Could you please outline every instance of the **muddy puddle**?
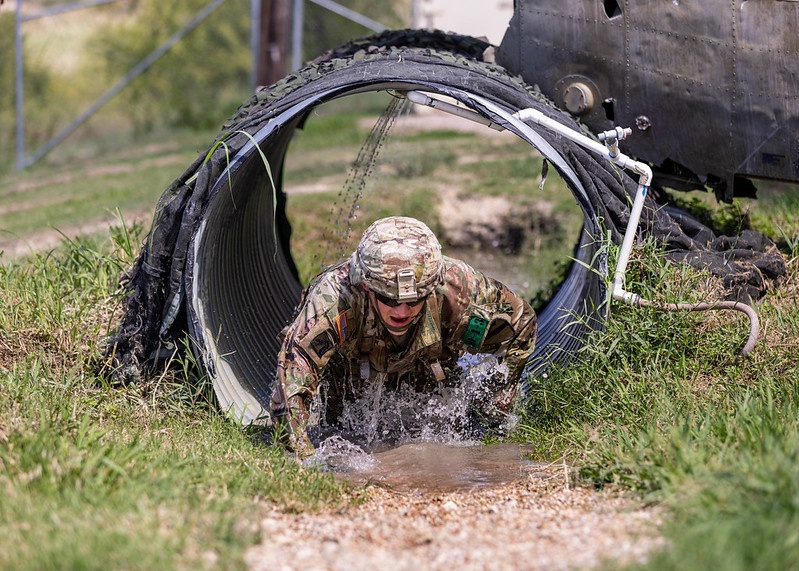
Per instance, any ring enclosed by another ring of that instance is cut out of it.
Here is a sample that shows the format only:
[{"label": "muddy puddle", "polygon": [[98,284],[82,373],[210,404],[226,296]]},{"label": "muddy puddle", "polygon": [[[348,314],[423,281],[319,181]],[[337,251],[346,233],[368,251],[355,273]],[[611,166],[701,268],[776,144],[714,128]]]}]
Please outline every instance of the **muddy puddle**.
[{"label": "muddy puddle", "polygon": [[[359,485],[374,484],[397,490],[417,490],[435,492],[448,492],[514,483],[543,472],[542,464],[530,461],[530,448],[510,441],[484,445],[486,435],[501,437],[511,435],[518,420],[512,413],[500,413],[490,405],[494,393],[498,375],[503,378],[508,368],[493,355],[465,355],[458,361],[462,369],[460,380],[451,386],[441,386],[432,391],[416,392],[412,384],[388,388],[379,374],[361,390],[359,397],[346,401],[335,424],[328,424],[322,419],[322,432],[314,455],[308,462],[335,474],[337,478]],[[475,407],[479,407],[479,415],[475,416]]]},{"label": "muddy puddle", "polygon": [[545,466],[541,463],[529,460],[528,450],[516,443],[501,443],[486,445],[479,443],[461,443],[455,444],[428,442],[414,442],[370,453],[342,440],[331,439],[324,443],[321,449],[326,466],[332,470],[337,479],[356,485],[376,485],[399,491],[439,492],[443,493],[496,486],[518,482],[542,473]]},{"label": "muddy puddle", "polygon": [[429,443],[412,443],[374,454],[374,463],[370,468],[359,471],[338,473],[339,477],[357,484],[376,484],[397,490],[408,491],[448,492],[506,484],[524,479],[535,467],[533,463],[524,459],[524,453],[517,444],[507,444],[459,446]]}]

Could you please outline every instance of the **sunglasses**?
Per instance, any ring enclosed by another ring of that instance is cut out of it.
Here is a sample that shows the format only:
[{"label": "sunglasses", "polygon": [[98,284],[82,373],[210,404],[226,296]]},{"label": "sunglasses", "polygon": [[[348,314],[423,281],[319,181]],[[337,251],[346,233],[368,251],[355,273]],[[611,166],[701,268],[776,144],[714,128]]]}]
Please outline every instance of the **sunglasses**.
[{"label": "sunglasses", "polygon": [[376,299],[382,304],[393,308],[398,306],[402,304],[406,304],[410,307],[415,307],[421,304],[425,301],[426,297],[419,298],[415,301],[407,301],[403,302],[396,299],[390,298],[375,292],[372,292]]}]

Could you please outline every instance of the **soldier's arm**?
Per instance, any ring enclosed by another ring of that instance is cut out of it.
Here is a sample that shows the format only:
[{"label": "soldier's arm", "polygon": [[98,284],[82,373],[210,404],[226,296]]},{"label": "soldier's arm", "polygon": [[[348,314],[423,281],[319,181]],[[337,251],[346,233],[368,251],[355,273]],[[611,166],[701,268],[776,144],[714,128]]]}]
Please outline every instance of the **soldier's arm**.
[{"label": "soldier's arm", "polygon": [[509,372],[509,379],[517,383],[520,379],[527,362],[534,351],[537,334],[537,319],[535,314],[531,308],[528,314],[526,311],[519,320],[514,323],[515,336],[508,345],[506,350],[505,357]]},{"label": "soldier's arm", "polygon": [[[537,335],[537,318],[532,308],[528,303],[509,288],[500,282],[487,278],[490,284],[488,290],[490,299],[495,299],[499,307],[506,306],[510,311],[506,314],[499,314],[489,325],[483,344],[495,353],[504,353],[504,359],[508,367],[508,382],[517,383],[520,379],[527,361],[533,352]],[[509,323],[509,329],[504,322],[507,316]]]},{"label": "soldier's arm", "polygon": [[314,449],[308,435],[310,408],[319,388],[319,378],[337,346],[333,325],[327,317],[331,305],[335,306],[336,299],[335,295],[325,295],[318,286],[307,297],[294,321],[288,329],[279,355],[271,405],[273,417],[281,440],[288,449],[303,457],[313,455]]},{"label": "soldier's arm", "polygon": [[[527,361],[533,352],[537,335],[537,318],[531,306],[522,298],[502,283],[464,264],[463,268],[464,274],[462,279],[472,301],[469,318],[469,323],[474,329],[473,333],[481,339],[478,351],[502,355],[509,369],[508,379],[509,383],[518,383]],[[485,322],[478,320],[472,322],[473,318],[484,318]]]},{"label": "soldier's arm", "polygon": [[308,436],[309,410],[314,393],[318,385],[318,374],[314,366],[305,359],[290,343],[285,343],[279,354],[277,372],[271,403],[272,415],[275,422],[278,437],[286,448],[304,458],[314,454],[314,448]]}]

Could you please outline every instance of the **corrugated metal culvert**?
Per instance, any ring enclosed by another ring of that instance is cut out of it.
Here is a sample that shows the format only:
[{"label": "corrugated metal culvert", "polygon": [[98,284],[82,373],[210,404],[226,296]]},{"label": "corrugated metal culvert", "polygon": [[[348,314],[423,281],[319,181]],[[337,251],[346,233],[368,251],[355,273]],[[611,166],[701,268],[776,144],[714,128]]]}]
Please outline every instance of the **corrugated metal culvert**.
[{"label": "corrugated metal culvert", "polygon": [[[259,92],[226,123],[217,141],[166,190],[158,205],[151,234],[130,276],[125,315],[109,353],[115,361],[117,378],[130,381],[164,366],[162,350],[174,346],[188,333],[199,362],[212,381],[221,407],[243,423],[265,422],[282,328],[290,322],[302,289],[290,250],[291,228],[286,213],[287,197],[282,187],[285,161],[293,134],[318,106],[356,94],[379,92],[392,99],[397,91],[417,90],[449,97],[510,131],[538,150],[567,184],[585,220],[574,253],[575,260],[559,288],[539,315],[538,347],[527,365],[531,378],[544,373],[552,363],[566,363],[591,330],[602,327],[607,314],[607,259],[604,239],[607,233],[617,242],[623,232],[635,181],[565,139],[534,129],[511,116],[520,109],[533,107],[579,130],[579,126],[529,86],[499,67],[481,60],[487,44],[473,38],[412,30],[389,32],[349,44],[322,57],[304,69]],[[645,212],[643,230],[662,237],[680,251],[701,250],[668,215],[651,204]]]}]

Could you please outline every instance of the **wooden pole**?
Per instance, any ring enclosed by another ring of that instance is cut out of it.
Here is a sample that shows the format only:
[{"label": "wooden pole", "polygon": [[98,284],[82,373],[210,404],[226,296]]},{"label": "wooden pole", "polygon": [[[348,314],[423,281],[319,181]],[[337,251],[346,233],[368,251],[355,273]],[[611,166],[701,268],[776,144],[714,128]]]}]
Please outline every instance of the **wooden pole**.
[{"label": "wooden pole", "polygon": [[261,0],[258,64],[256,76],[256,86],[264,86],[273,84],[286,75],[288,71],[290,24],[290,0]]}]

